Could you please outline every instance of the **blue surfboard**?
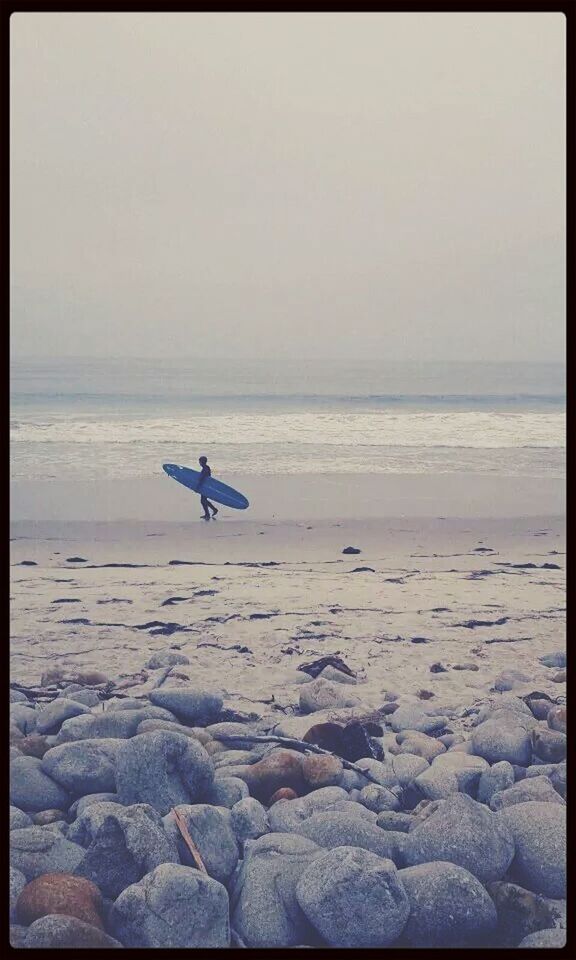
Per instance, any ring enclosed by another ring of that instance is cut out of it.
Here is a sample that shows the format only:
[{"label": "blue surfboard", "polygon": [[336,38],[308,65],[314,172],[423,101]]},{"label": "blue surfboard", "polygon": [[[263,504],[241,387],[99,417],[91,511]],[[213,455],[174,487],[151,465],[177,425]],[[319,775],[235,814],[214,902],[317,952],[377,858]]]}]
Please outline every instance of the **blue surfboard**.
[{"label": "blue surfboard", "polygon": [[247,498],[229,486],[211,477],[205,480],[200,491],[196,490],[200,475],[200,471],[173,464],[163,464],[163,469],[169,477],[174,479],[189,489],[199,493],[220,504],[236,509],[246,509],[249,505]]}]

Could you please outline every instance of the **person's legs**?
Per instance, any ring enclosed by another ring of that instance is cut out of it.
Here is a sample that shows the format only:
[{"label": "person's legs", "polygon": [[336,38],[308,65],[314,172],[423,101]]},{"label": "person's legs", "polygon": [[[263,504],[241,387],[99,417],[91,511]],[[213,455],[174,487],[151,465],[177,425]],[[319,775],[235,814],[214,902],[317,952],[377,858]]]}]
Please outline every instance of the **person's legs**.
[{"label": "person's legs", "polygon": [[201,495],[201,504],[204,511],[204,515],[203,519],[208,520],[210,519],[210,516],[208,508],[209,502],[206,496]]},{"label": "person's legs", "polygon": [[212,511],[212,516],[214,516],[218,513],[218,509],[209,501],[207,501],[208,506]]}]

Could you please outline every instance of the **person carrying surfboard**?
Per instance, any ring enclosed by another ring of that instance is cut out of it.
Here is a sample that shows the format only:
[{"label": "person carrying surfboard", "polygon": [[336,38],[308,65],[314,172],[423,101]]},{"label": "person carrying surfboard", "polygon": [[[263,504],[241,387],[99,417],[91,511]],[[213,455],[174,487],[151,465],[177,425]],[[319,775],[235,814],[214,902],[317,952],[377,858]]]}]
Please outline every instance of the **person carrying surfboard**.
[{"label": "person carrying surfboard", "polygon": [[212,517],[214,517],[218,512],[217,508],[210,502],[206,496],[201,493],[202,484],[211,476],[211,470],[207,462],[207,458],[203,456],[198,459],[201,466],[201,471],[199,480],[196,489],[200,493],[202,506],[204,510],[203,520],[211,520],[209,509],[212,510]]}]

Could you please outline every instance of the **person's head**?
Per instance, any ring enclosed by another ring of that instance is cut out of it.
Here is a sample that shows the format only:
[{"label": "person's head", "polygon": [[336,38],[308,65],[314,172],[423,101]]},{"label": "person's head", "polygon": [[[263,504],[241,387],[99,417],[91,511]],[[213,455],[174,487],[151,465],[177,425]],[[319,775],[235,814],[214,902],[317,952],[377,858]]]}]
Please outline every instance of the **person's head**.
[{"label": "person's head", "polygon": [[199,462],[201,465],[202,466],[206,465],[207,461],[207,457],[203,456],[202,455],[199,459]]}]

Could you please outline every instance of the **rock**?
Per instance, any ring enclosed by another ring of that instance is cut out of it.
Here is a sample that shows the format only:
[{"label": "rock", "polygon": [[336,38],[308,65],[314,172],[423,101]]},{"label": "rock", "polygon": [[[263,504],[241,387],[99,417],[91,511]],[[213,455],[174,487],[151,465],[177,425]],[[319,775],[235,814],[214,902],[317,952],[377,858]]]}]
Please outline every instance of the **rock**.
[{"label": "rock", "polygon": [[403,853],[405,865],[409,866],[440,860],[456,864],[468,870],[482,882],[500,879],[504,876],[514,856],[514,841],[510,830],[499,814],[494,813],[464,794],[459,794],[441,801],[435,810],[408,833]]},{"label": "rock", "polygon": [[515,947],[525,937],[534,932],[554,926],[554,913],[544,898],[534,893],[512,883],[500,881],[487,884],[487,890],[495,905],[498,916],[498,925],[495,936],[495,942],[502,947]]},{"label": "rock", "polygon": [[406,892],[410,908],[410,914],[402,936],[402,942],[411,946],[431,948],[478,946],[488,943],[497,921],[496,909],[490,897],[477,878],[467,870],[452,863],[435,861],[414,866],[399,871],[398,877]]},{"label": "rock", "polygon": [[219,693],[192,688],[164,687],[150,692],[150,699],[152,703],[170,710],[182,722],[193,724],[201,724],[205,725],[216,721],[221,710],[223,702],[222,697]]},{"label": "rock", "polygon": [[309,743],[313,743],[326,750],[342,758],[353,762],[359,759],[374,756],[369,736],[361,722],[351,721],[344,726],[334,722],[318,723],[307,730],[302,739]]},{"label": "rock", "polygon": [[556,769],[549,774],[549,778],[554,788],[562,798],[566,799],[567,780],[566,779],[566,766],[565,762],[560,764],[556,765]]},{"label": "rock", "polygon": [[538,658],[543,665],[549,667],[557,667],[562,668],[566,667],[566,651],[558,651]]},{"label": "rock", "polygon": [[385,811],[398,811],[400,807],[400,803],[398,797],[388,789],[379,785],[373,784],[369,784],[360,791],[358,801],[368,809],[378,814]]},{"label": "rock", "polygon": [[44,758],[45,753],[51,748],[46,737],[36,733],[32,733],[22,738],[18,742],[18,747],[22,755],[34,757],[38,759]]},{"label": "rock", "polygon": [[562,683],[566,682],[566,671],[562,670],[557,673],[552,677],[552,681],[556,683]]},{"label": "rock", "polygon": [[293,789],[284,787],[277,790],[270,798],[269,802],[269,806],[273,805],[280,800],[288,800],[295,799],[299,796]]},{"label": "rock", "polygon": [[61,690],[58,696],[80,703],[87,707],[91,707],[98,706],[101,701],[98,692],[90,689],[84,688],[78,684],[71,684]]},{"label": "rock", "polygon": [[392,831],[383,831],[374,824],[344,812],[321,811],[311,816],[292,828],[293,832],[312,840],[317,846],[332,849],[339,846],[352,846],[371,851],[381,857],[387,858],[396,862],[400,859],[406,839],[406,835]]},{"label": "rock", "polygon": [[94,686],[107,683],[109,679],[107,675],[99,671],[91,670],[87,670],[85,671],[73,672],[70,677],[70,682],[85,686]]},{"label": "rock", "polygon": [[404,812],[384,811],[378,815],[376,823],[379,828],[386,830],[407,833],[413,821],[413,815]]},{"label": "rock", "polygon": [[[238,845],[230,821],[230,815],[226,809],[226,816],[222,810],[204,803],[195,805],[180,805],[175,808],[183,819],[205,865],[208,875],[226,885],[237,866],[239,855]],[[167,835],[172,838],[178,849],[181,863],[188,866],[197,866],[177,826],[172,813],[163,819]]]},{"label": "rock", "polygon": [[513,766],[507,761],[500,761],[482,772],[478,783],[477,798],[478,802],[489,804],[492,797],[495,793],[505,791],[515,783]]},{"label": "rock", "polygon": [[24,703],[28,703],[28,699],[26,695],[22,691],[11,689],[10,692],[9,703],[11,704],[20,702]]},{"label": "rock", "polygon": [[10,856],[12,865],[23,873],[28,881],[46,873],[73,873],[83,857],[84,852],[81,847],[65,838],[51,827],[34,826],[10,831]]},{"label": "rock", "polygon": [[430,667],[430,672],[434,674],[439,673],[447,673],[447,668],[443,666],[443,664],[439,662],[434,662]]},{"label": "rock", "polygon": [[36,726],[37,714],[32,704],[15,703],[9,706],[9,715],[10,723],[15,725],[24,736],[35,731]]},{"label": "rock", "polygon": [[230,809],[238,802],[242,799],[249,797],[249,790],[246,782],[239,778],[235,777],[222,777],[224,778],[215,779],[211,785],[205,793],[205,798],[207,802],[218,806],[222,806]]},{"label": "rock", "polygon": [[75,871],[77,875],[87,878],[97,885],[105,897],[114,898],[129,885],[136,882],[160,864],[167,863],[178,863],[179,858],[176,845],[166,833],[160,816],[149,805],[140,804],[124,807],[118,804],[102,802],[88,807],[70,827],[70,837],[82,847],[82,858]]},{"label": "rock", "polygon": [[400,755],[406,753],[423,758],[430,762],[437,756],[446,752],[446,747],[438,740],[421,733],[415,733],[412,737],[410,732],[398,734],[397,737],[404,737],[401,742],[399,751]]},{"label": "rock", "polygon": [[163,864],[129,887],[118,897],[111,909],[109,921],[111,930],[126,947],[193,948],[224,948],[230,946],[230,932],[228,916],[228,896],[224,886],[194,868],[172,864]]},{"label": "rock", "polygon": [[102,739],[74,741],[54,747],[45,754],[41,766],[42,770],[61,786],[75,796],[84,796],[91,793],[111,792],[115,790],[116,782],[115,774],[117,757],[122,745],[122,740],[101,738]]},{"label": "rock", "polygon": [[567,731],[567,721],[566,706],[553,706],[547,715],[547,719],[548,725],[551,729],[565,734]]},{"label": "rock", "polygon": [[26,886],[27,880],[25,876],[21,871],[11,866],[9,868],[9,918],[11,923],[16,920],[16,906],[19,899],[20,895]]},{"label": "rock", "polygon": [[164,730],[181,734],[189,737],[199,742],[204,746],[213,742],[209,734],[202,729],[186,726],[175,721],[171,721],[158,719],[148,719],[140,722],[136,729],[136,734],[151,732],[157,730]]},{"label": "rock", "polygon": [[532,744],[535,755],[546,763],[556,763],[561,762],[566,759],[567,747],[567,738],[565,733],[542,727],[541,727],[532,731]]},{"label": "rock", "polygon": [[86,879],[67,874],[44,874],[31,881],[20,896],[17,906],[18,921],[27,926],[44,916],[59,914],[76,918],[102,930],[102,897],[97,887]]},{"label": "rock", "polygon": [[427,734],[440,733],[443,731],[446,725],[446,718],[441,716],[432,716],[427,711],[431,708],[427,708],[420,704],[409,704],[404,706],[400,706],[393,714],[391,720],[391,724],[393,732],[399,732],[403,730],[408,730],[419,731]]},{"label": "rock", "polygon": [[36,730],[41,734],[48,734],[57,733],[60,728],[62,723],[67,719],[84,714],[89,714],[90,710],[79,702],[62,698],[60,697],[38,710],[37,715]]},{"label": "rock", "polygon": [[288,787],[294,790],[297,794],[301,794],[305,791],[306,787],[302,772],[302,755],[290,750],[280,749],[275,749],[258,762],[244,768],[242,777],[248,785],[251,795],[263,803],[267,803],[272,795],[282,787]]},{"label": "rock", "polygon": [[10,763],[10,803],[25,811],[38,811],[46,809],[61,808],[67,809],[70,801],[68,793],[42,770],[42,761],[36,758],[23,756],[15,759]]},{"label": "rock", "polygon": [[536,801],[564,804],[563,800],[555,790],[547,776],[539,776],[526,779],[501,792],[494,793],[490,801],[490,808],[495,811],[515,804]]},{"label": "rock", "polygon": [[295,891],[297,883],[306,867],[323,852],[312,842],[300,836],[272,833],[245,844],[245,855],[235,880],[231,896],[231,923],[248,948],[294,946],[300,943],[315,942],[315,932],[298,904]]},{"label": "rock", "polygon": [[546,720],[549,713],[553,705],[549,700],[535,698],[537,699],[531,699],[527,701],[528,704],[534,717],[539,720]]},{"label": "rock", "polygon": [[301,767],[304,778],[308,785],[314,790],[326,786],[337,785],[342,775],[343,769],[342,761],[338,757],[315,755],[308,755],[303,758]]},{"label": "rock", "polygon": [[510,877],[527,889],[551,897],[561,898],[565,896],[566,882],[566,809],[559,804],[535,801],[530,801],[503,808],[495,816],[504,822],[512,834],[515,845],[515,854],[510,871]]},{"label": "rock", "polygon": [[122,944],[99,929],[78,919],[61,915],[49,915],[35,921],[28,929],[23,946],[28,949],[53,948],[121,948]]},{"label": "rock", "polygon": [[49,810],[41,811],[33,815],[32,819],[34,824],[39,826],[51,824],[58,822],[65,821],[65,811],[55,809]]},{"label": "rock", "polygon": [[511,717],[508,724],[494,719],[488,720],[473,730],[471,738],[473,753],[485,759],[491,764],[504,760],[517,764],[527,766],[531,758],[531,745],[529,733],[522,727],[515,724]]},{"label": "rock", "polygon": [[290,832],[311,816],[322,810],[333,810],[335,805],[343,801],[347,807],[349,803],[347,792],[340,787],[334,786],[319,789],[302,798],[288,799],[278,802],[270,808],[268,816],[271,832]]},{"label": "rock", "polygon": [[230,823],[238,842],[242,844],[247,840],[257,839],[268,832],[270,828],[268,814],[265,808],[255,798],[247,797],[238,802],[232,807]]},{"label": "rock", "polygon": [[566,932],[564,929],[552,928],[532,933],[525,937],[517,946],[521,948],[561,948],[566,946]]},{"label": "rock", "polygon": [[329,664],[328,663],[318,675],[322,679],[332,682],[348,685],[356,685],[357,681],[355,677],[349,675]]},{"label": "rock", "polygon": [[146,663],[144,667],[151,669],[157,669],[179,665],[187,665],[191,663],[188,657],[179,653],[168,651],[161,651],[152,655]]},{"label": "rock", "polygon": [[[410,786],[416,779],[421,774],[430,768],[428,761],[424,758],[405,753],[392,758],[391,767],[391,772],[395,782],[404,788]],[[389,786],[394,786],[394,783],[387,779],[382,785]],[[372,763],[369,771],[375,776],[374,764]],[[382,777],[379,778],[382,783]]]},{"label": "rock", "polygon": [[507,693],[491,697],[488,703],[483,705],[477,715],[475,725],[476,726],[489,719],[497,718],[507,713],[513,713],[517,723],[521,722],[522,717],[529,721],[533,720],[530,709],[524,701],[515,695]]},{"label": "rock", "polygon": [[414,783],[415,787],[424,798],[433,800],[445,798],[458,793],[459,791],[459,785],[456,775],[448,770],[430,767],[415,778]]},{"label": "rock", "polygon": [[126,805],[136,803],[148,803],[162,815],[166,814],[176,805],[201,800],[213,781],[213,769],[210,759],[200,744],[179,734],[168,732],[156,731],[137,735],[123,744],[117,758],[116,773],[116,787],[120,803]]},{"label": "rock", "polygon": [[530,678],[521,672],[513,669],[504,671],[497,676],[494,683],[494,689],[501,692],[509,691],[529,681]]},{"label": "rock", "polygon": [[12,947],[16,949],[24,948],[26,936],[28,932],[27,928],[20,925],[12,924],[11,923],[9,931],[9,942]]},{"label": "rock", "polygon": [[15,806],[11,805],[10,808],[10,823],[9,828],[10,830],[23,828],[28,826],[32,826],[33,822],[30,816]]},{"label": "rock", "polygon": [[78,740],[110,738],[127,739],[134,736],[139,725],[144,719],[157,719],[174,720],[173,715],[169,711],[154,707],[147,707],[136,710],[107,711],[97,715],[84,715],[64,721],[55,741],[55,745],[61,744]]},{"label": "rock", "polygon": [[118,798],[116,793],[108,792],[90,794],[80,798],[73,803],[69,810],[69,816],[75,820],[84,812],[87,807],[95,803],[104,802],[109,802],[118,803]]},{"label": "rock", "polygon": [[455,664],[453,667],[454,670],[461,671],[467,670],[468,671],[479,672],[479,666],[472,662],[467,662],[462,664]]},{"label": "rock", "polygon": [[342,550],[342,553],[347,555],[354,554],[358,554],[362,551],[358,548],[350,546],[348,546]]},{"label": "rock", "polygon": [[342,684],[335,684],[321,678],[301,686],[299,696],[299,705],[302,713],[312,713],[319,710],[328,709],[336,709],[356,706],[361,702],[357,697],[347,694],[342,688]]},{"label": "rock", "polygon": [[390,860],[383,859],[368,851],[349,846],[338,846],[314,860],[304,871],[296,886],[296,896],[300,907],[325,942],[334,947],[368,948],[387,945],[397,939],[406,924],[410,909],[407,897],[395,866]]}]

